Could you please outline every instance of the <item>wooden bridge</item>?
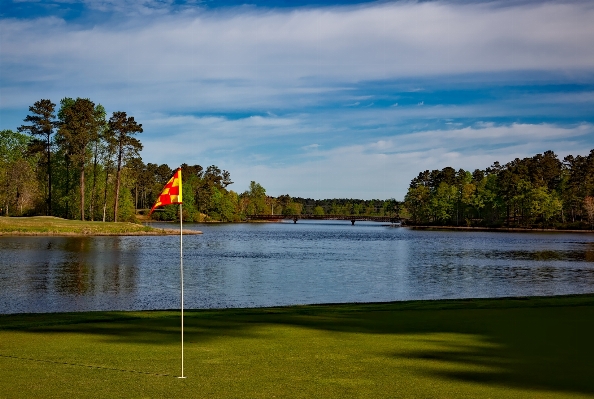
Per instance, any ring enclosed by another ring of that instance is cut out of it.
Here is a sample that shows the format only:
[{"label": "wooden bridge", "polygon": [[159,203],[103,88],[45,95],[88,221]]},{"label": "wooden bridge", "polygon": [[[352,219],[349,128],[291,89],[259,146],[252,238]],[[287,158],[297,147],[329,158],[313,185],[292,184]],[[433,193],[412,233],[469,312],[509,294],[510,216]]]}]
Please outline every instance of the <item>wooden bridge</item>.
[{"label": "wooden bridge", "polygon": [[288,220],[293,220],[294,224],[299,220],[350,220],[353,226],[356,221],[372,221],[377,222],[402,223],[404,220],[398,217],[382,216],[349,215],[319,215],[305,214],[303,215],[254,215],[246,216],[247,220],[267,220],[271,221]]}]

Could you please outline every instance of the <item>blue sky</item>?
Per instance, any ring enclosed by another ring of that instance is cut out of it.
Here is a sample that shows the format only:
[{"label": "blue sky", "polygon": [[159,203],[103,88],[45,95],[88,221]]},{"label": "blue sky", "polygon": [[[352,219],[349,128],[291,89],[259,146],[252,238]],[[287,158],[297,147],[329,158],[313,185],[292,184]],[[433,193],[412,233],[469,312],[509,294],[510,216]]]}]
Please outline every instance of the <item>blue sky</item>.
[{"label": "blue sky", "polygon": [[588,1],[547,2],[385,1],[252,1],[150,1],[124,0],[0,1],[0,129],[17,129],[35,101],[46,97],[57,103],[64,97],[86,97],[104,105],[108,112],[125,111],[144,125],[142,160],[155,163],[216,165],[231,172],[234,191],[245,191],[252,179],[263,185],[269,194],[321,198],[403,198],[410,180],[423,170],[447,167],[472,169],[552,150],[561,156],[589,153],[594,147],[594,6]]}]

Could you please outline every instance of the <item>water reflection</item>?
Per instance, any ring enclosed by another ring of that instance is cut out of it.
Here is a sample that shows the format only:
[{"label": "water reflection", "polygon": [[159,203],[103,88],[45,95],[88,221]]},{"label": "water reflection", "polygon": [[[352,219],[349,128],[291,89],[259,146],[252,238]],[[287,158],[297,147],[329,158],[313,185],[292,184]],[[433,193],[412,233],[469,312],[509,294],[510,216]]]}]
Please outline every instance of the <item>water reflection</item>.
[{"label": "water reflection", "polygon": [[[2,255],[0,262],[0,304],[2,313],[24,311],[83,310],[88,303],[95,303],[102,295],[117,296],[127,295],[136,293],[138,282],[138,251],[130,250],[122,251],[120,237],[33,237],[11,238],[7,237],[0,240],[0,248]],[[91,301],[71,302],[72,297],[82,297]]]},{"label": "water reflection", "polygon": [[[185,289],[187,307],[192,308],[268,306],[304,303],[357,302],[444,298],[543,295],[594,292],[594,236],[565,234],[520,234],[412,231],[362,223],[353,227],[348,223],[332,223],[208,225],[190,226],[204,231],[204,235],[184,238]],[[179,307],[179,242],[177,237],[0,237],[0,313],[96,310],[168,309]]]},{"label": "water reflection", "polygon": [[589,262],[594,262],[594,245],[593,243],[589,243],[586,248],[585,255],[585,260]]},{"label": "water reflection", "polygon": [[87,292],[91,286],[89,279],[89,268],[87,268],[85,264],[77,262],[64,262],[58,266],[56,273],[56,291],[61,294],[76,294],[81,295]]}]

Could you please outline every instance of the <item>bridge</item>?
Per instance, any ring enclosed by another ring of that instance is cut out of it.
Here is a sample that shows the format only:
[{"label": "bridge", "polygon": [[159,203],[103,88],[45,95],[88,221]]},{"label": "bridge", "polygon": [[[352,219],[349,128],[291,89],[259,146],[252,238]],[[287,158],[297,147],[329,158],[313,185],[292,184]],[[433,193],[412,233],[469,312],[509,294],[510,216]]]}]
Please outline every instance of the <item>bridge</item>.
[{"label": "bridge", "polygon": [[380,222],[401,223],[405,220],[399,217],[381,216],[351,215],[319,215],[306,214],[302,215],[251,215],[246,217],[247,220],[265,220],[269,221],[292,220],[295,224],[299,220],[349,220],[353,226],[356,221],[369,221]]}]

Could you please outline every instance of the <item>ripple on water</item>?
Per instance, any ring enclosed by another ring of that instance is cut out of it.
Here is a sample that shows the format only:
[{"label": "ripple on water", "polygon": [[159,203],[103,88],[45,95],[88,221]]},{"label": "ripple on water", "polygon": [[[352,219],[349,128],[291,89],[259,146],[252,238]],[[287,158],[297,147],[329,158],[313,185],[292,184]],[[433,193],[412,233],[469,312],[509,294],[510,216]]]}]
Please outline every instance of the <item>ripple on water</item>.
[{"label": "ripple on water", "polygon": [[[425,231],[389,228],[376,223],[306,222],[299,223],[184,225],[204,231],[203,235],[184,237],[185,304],[189,308],[249,307],[314,303],[358,302],[471,297],[492,297],[530,295],[551,295],[594,292],[594,235],[566,234]],[[179,306],[179,236],[162,237],[0,237],[0,313],[100,310],[174,309]]]}]

